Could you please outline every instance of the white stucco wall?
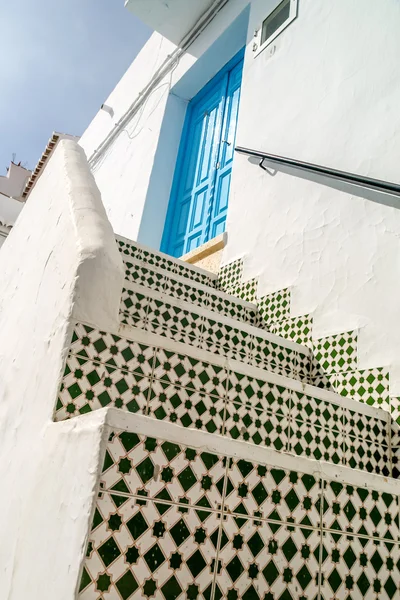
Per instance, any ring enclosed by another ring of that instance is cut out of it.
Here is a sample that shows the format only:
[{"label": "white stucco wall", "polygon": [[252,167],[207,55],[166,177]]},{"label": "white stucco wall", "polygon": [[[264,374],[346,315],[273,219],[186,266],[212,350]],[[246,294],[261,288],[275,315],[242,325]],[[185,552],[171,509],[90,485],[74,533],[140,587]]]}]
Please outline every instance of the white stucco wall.
[{"label": "white stucco wall", "polygon": [[92,502],[100,458],[100,444],[103,431],[103,416],[95,414],[63,423],[51,423],[66,350],[69,344],[72,322],[76,319],[107,327],[116,325],[123,277],[121,260],[96,187],[81,149],[74,142],[64,141],[57,148],[0,253],[0,464],[0,513],[4,516],[0,521],[0,574],[2,599],[73,600],[75,594],[92,507]]},{"label": "white stucco wall", "polygon": [[[253,59],[253,32],[279,0],[252,0],[244,36],[247,41],[237,144],[399,183],[398,158],[400,151],[400,88],[398,74],[400,7],[398,0],[383,0],[366,8],[363,0],[342,0],[319,3],[312,0],[299,0],[298,18],[257,59]],[[315,337],[359,328],[359,368],[391,365],[392,394],[400,395],[400,358],[397,350],[400,328],[397,305],[399,270],[399,239],[400,217],[398,199],[367,195],[365,200],[359,190],[347,193],[280,172],[273,177],[250,165],[243,156],[235,159],[227,226],[228,242],[224,256],[225,262],[246,254],[245,276],[260,276],[260,294],[291,287],[293,316],[313,312]],[[175,67],[96,164],[93,170],[109,215],[115,231],[158,248],[161,238],[186,103],[225,62],[239,49],[242,29],[233,26],[248,2],[231,0]],[[89,156],[113,126],[175,46],[155,33],[107,102],[117,112],[113,121],[105,112],[97,115],[80,142]]]},{"label": "white stucco wall", "polygon": [[11,162],[6,175],[4,176],[0,176],[0,193],[11,197],[18,198],[20,197],[27,181],[31,175],[31,171],[26,169],[23,167],[12,162]]}]

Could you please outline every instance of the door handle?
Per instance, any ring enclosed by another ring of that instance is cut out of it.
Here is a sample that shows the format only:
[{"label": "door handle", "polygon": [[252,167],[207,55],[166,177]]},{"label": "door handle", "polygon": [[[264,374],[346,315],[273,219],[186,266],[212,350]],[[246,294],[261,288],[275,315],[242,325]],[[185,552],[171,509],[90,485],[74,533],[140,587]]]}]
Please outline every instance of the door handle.
[{"label": "door handle", "polygon": [[222,140],[222,143],[224,143],[228,145],[229,146],[232,144],[230,142],[226,140]]}]

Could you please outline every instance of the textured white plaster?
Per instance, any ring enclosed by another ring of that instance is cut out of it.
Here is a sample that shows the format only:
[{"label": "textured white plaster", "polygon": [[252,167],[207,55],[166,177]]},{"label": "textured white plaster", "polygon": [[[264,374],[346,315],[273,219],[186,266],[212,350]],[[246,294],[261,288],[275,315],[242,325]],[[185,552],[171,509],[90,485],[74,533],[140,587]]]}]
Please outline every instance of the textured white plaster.
[{"label": "textured white plaster", "polygon": [[0,497],[0,563],[1,597],[5,600],[20,600],[28,597],[34,600],[74,599],[89,521],[100,456],[100,443],[103,430],[102,414],[95,414],[83,422],[79,418],[69,423],[55,424],[51,422],[66,351],[70,340],[72,319],[86,318],[91,324],[116,326],[123,276],[122,265],[110,226],[106,219],[100,196],[89,170],[82,150],[73,141],[63,141],[57,148],[0,253],[0,448],[0,477],[2,493]]}]

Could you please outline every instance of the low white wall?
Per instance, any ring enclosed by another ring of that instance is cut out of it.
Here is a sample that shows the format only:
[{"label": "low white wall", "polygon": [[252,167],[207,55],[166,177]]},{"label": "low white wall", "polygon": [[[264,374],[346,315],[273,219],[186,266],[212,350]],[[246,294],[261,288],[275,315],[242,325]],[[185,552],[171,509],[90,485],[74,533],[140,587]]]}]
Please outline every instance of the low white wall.
[{"label": "low white wall", "polygon": [[0,469],[1,493],[0,500],[0,540],[1,597],[5,599],[70,600],[74,598],[89,520],[100,457],[100,442],[103,429],[102,418],[95,414],[69,423],[53,424],[52,416],[66,351],[70,341],[71,323],[76,319],[103,326],[116,326],[123,276],[121,260],[100,197],[82,151],[73,141],[62,141],[53,155],[0,253]]},{"label": "low white wall", "polygon": [[25,204],[24,203],[4,195],[0,193],[0,223],[7,226],[12,225],[16,222],[16,220]]}]

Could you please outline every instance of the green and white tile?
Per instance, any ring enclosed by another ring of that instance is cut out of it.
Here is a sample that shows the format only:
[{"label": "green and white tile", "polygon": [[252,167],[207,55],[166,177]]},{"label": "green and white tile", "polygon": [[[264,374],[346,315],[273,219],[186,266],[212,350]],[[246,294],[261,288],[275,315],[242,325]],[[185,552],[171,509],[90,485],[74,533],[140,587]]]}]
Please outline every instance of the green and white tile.
[{"label": "green and white tile", "polygon": [[278,322],[269,324],[268,328],[270,332],[299,344],[307,345],[311,342],[312,336],[313,319],[309,314],[301,316],[285,319]]},{"label": "green and white tile", "polygon": [[343,411],[342,406],[334,403],[310,396],[301,392],[293,391],[292,398],[292,404],[291,415],[293,419],[309,424],[315,427],[324,428],[329,428],[338,433],[343,432]]},{"label": "green and white tile", "polygon": [[276,384],[251,377],[242,373],[231,371],[229,375],[227,398],[229,402],[240,403],[252,406],[260,410],[265,410],[273,412],[277,414],[284,414],[288,415],[291,401],[292,391],[282,386]]},{"label": "green and white tile", "polygon": [[320,514],[321,482],[317,476],[295,472],[249,462],[242,459],[233,459],[230,464],[227,475],[228,481],[224,507],[227,512],[275,521],[313,527],[320,527]]},{"label": "green and white tile", "polygon": [[354,438],[346,437],[344,445],[344,450],[345,464],[354,469],[359,469],[369,473],[373,473],[387,477],[391,474],[390,452],[388,446],[381,446],[359,438]]},{"label": "green and white tile", "polygon": [[275,450],[283,452],[287,451],[288,446],[289,428],[289,421],[287,416],[266,411],[261,411],[254,408],[249,405],[230,403],[226,405],[226,417],[224,429],[224,435],[232,439],[244,441],[257,445],[268,447]]},{"label": "green and white tile", "polygon": [[262,600],[295,599],[306,598],[312,600],[317,599],[318,593],[320,532],[309,529],[282,526],[277,529],[276,524],[228,516],[224,522],[218,558],[220,569],[216,578],[216,598],[230,598]]},{"label": "green and white tile", "polygon": [[321,569],[322,573],[321,600],[337,600],[341,599],[352,600],[396,600],[399,595],[399,546],[388,542],[336,533],[325,532],[323,538],[322,553],[323,561]]},{"label": "green and white tile", "polygon": [[240,283],[235,287],[229,288],[229,293],[233,295],[238,298],[242,299],[248,302],[257,303],[257,298],[258,278],[254,278],[241,283]]},{"label": "green and white tile", "polygon": [[220,524],[217,513],[197,510],[192,508],[183,510],[177,506],[122,497],[105,493],[98,500],[81,581],[79,598],[83,600],[97,600],[101,598],[136,600],[144,598],[158,598],[168,600],[183,600],[187,598],[210,598],[217,539]]},{"label": "green and white tile", "polygon": [[226,470],[224,457],[170,442],[137,435],[131,433],[123,432],[111,435],[107,447],[101,481],[105,490],[147,497],[152,499],[211,509],[218,509],[222,503],[223,486]]},{"label": "green and white tile", "polygon": [[169,280],[167,276],[144,266],[136,263],[125,262],[125,279],[143,287],[157,291],[162,292],[166,286],[167,280]]},{"label": "green and white tile", "polygon": [[56,405],[55,420],[60,421],[105,407],[113,407],[129,411],[129,412],[145,414],[150,390],[150,378],[139,374],[114,368],[109,365],[100,363],[82,358],[78,355],[70,354],[67,359],[64,373]]},{"label": "green and white tile", "polygon": [[338,373],[335,377],[335,392],[348,398],[354,400],[389,411],[390,411],[389,382],[389,373],[387,369],[383,368],[377,368],[345,373]]},{"label": "green and white tile", "polygon": [[276,323],[290,318],[290,289],[286,288],[263,296],[258,299],[258,310],[263,320],[268,323],[276,324]]},{"label": "green and white tile", "polygon": [[224,290],[228,290],[236,288],[240,283],[242,279],[243,271],[243,259],[239,259],[226,264],[221,267],[218,276],[218,288]]},{"label": "green and white tile", "polygon": [[399,519],[399,506],[398,497],[388,493],[352,485],[346,485],[338,481],[326,481],[324,489],[324,505],[323,524],[324,528],[372,537],[377,537],[398,542],[400,538]]},{"label": "green and white tile", "polygon": [[351,331],[318,339],[313,341],[313,348],[315,364],[314,378],[320,377],[325,374],[336,373],[346,371],[353,371],[357,370],[357,331]]},{"label": "green and white tile", "polygon": [[338,465],[344,462],[343,434],[330,428],[321,428],[306,422],[291,419],[290,423],[289,452],[299,456],[330,462]]}]

